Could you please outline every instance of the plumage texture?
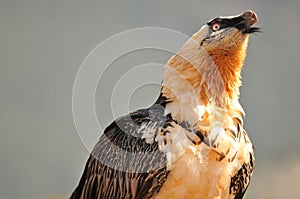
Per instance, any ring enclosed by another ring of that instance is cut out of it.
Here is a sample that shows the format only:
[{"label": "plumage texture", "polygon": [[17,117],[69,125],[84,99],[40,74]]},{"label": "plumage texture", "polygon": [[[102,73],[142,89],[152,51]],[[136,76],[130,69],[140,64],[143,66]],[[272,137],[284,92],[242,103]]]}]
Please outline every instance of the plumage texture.
[{"label": "plumage texture", "polygon": [[172,57],[166,65],[163,80],[161,94],[156,103],[149,108],[136,111],[128,115],[119,118],[106,128],[104,134],[100,138],[87,162],[83,175],[78,186],[72,194],[71,199],[124,198],[146,199],[150,198],[161,199],[191,198],[204,199],[242,199],[249,184],[254,167],[253,147],[243,126],[244,111],[238,101],[241,82],[240,74],[246,55],[246,51],[250,33],[257,32],[258,29],[252,26],[257,20],[256,14],[252,11],[248,11],[238,16],[217,18],[207,23],[187,41],[177,54]]},{"label": "plumage texture", "polygon": [[145,132],[151,129],[155,132],[159,131],[171,120],[168,116],[164,116],[160,104],[151,108],[137,111],[118,119],[105,129],[105,132],[96,145],[88,161],[79,185],[70,198],[96,199],[101,198],[150,198],[157,193],[166,179],[168,172],[166,169],[166,157],[164,153],[159,151],[157,142],[150,144],[146,143],[143,137]]}]

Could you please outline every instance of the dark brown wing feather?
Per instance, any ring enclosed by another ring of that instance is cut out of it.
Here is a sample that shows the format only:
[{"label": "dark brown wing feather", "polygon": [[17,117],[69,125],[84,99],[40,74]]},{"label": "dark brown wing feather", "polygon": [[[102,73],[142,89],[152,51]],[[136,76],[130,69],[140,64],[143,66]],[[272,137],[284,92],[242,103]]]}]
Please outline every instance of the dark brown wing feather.
[{"label": "dark brown wing feather", "polygon": [[121,198],[135,199],[150,198],[157,194],[167,177],[168,173],[166,169],[166,156],[163,152],[159,151],[157,143],[154,140],[153,144],[148,144],[142,137],[146,131],[151,130],[157,132],[165,126],[170,118],[163,116],[163,111],[159,106],[146,109],[140,110],[129,115],[122,117],[115,121],[109,126],[105,130],[104,134],[96,145],[87,162],[81,179],[78,186],[69,199],[108,199]]},{"label": "dark brown wing feather", "polygon": [[246,164],[247,163],[245,163],[235,176],[231,178],[230,190],[230,194],[234,195],[235,196],[234,199],[242,199],[249,185],[250,181],[254,168],[254,161],[253,154],[250,153],[250,162]]}]

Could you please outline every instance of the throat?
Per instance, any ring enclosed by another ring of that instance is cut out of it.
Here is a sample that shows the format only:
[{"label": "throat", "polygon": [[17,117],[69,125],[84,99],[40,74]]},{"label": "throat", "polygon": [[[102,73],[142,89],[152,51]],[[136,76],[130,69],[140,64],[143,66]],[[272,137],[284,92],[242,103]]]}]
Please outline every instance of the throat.
[{"label": "throat", "polygon": [[209,83],[212,90],[219,85],[220,88],[215,91],[216,92],[212,91],[212,95],[214,95],[227,101],[229,101],[239,96],[240,95],[239,90],[240,85],[241,87],[241,71],[244,60],[244,55],[239,54],[239,55],[234,54],[230,51],[225,51],[225,52],[213,54],[213,53],[209,55],[215,64],[215,66],[211,68],[202,68],[203,75]]}]

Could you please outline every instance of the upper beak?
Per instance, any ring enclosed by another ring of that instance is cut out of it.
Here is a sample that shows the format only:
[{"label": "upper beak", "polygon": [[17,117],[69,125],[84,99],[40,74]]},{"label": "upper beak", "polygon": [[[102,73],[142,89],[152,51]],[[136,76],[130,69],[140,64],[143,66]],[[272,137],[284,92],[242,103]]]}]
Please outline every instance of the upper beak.
[{"label": "upper beak", "polygon": [[254,27],[251,26],[258,22],[258,18],[256,13],[254,11],[250,10],[249,10],[240,15],[240,18],[242,18],[242,21],[240,23],[236,24],[236,27],[242,31],[244,33],[250,33],[259,32],[260,30],[260,28]]},{"label": "upper beak", "polygon": [[245,12],[240,16],[247,21],[245,22],[250,26],[251,26],[258,22],[257,14],[253,11],[251,10],[249,10]]}]

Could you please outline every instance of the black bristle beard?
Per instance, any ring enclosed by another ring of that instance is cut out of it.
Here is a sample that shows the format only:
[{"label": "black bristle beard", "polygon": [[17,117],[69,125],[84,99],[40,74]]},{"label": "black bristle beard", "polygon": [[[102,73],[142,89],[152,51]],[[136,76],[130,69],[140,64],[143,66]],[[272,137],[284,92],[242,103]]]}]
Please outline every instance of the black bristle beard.
[{"label": "black bristle beard", "polygon": [[259,32],[261,32],[261,28],[255,27],[250,27],[248,28],[244,30],[243,29],[243,33],[248,33],[249,34]]}]

